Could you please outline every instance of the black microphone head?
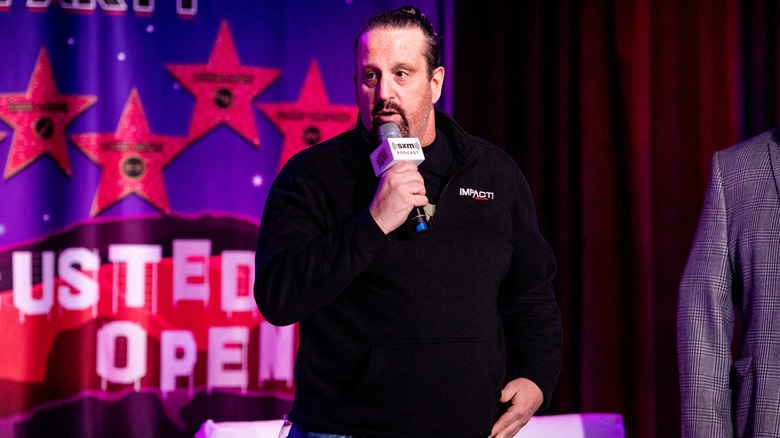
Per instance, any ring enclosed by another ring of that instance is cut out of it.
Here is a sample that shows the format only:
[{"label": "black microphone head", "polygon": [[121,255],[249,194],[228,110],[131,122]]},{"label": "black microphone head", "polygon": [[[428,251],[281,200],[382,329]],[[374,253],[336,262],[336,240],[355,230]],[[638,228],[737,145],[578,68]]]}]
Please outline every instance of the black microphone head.
[{"label": "black microphone head", "polygon": [[403,138],[399,128],[396,123],[392,122],[387,122],[378,127],[378,137],[381,144],[385,139],[390,138]]}]

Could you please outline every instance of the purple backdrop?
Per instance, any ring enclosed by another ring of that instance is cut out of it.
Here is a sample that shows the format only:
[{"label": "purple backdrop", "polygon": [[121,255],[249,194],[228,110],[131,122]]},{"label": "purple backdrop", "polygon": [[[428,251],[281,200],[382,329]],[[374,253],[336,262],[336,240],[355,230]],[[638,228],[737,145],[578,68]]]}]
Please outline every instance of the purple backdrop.
[{"label": "purple backdrop", "polygon": [[[0,352],[0,436],[192,436],[204,420],[277,419],[289,408],[295,328],[268,327],[252,304],[251,285],[254,275],[251,259],[267,190],[280,165],[295,152],[353,126],[358,111],[354,105],[352,42],[361,22],[374,12],[406,5],[407,1],[200,1],[0,1],[0,157],[4,166],[0,186]],[[416,1],[442,33],[446,68],[451,61],[453,7],[448,1]],[[446,89],[440,106],[450,111],[450,94]]]}]

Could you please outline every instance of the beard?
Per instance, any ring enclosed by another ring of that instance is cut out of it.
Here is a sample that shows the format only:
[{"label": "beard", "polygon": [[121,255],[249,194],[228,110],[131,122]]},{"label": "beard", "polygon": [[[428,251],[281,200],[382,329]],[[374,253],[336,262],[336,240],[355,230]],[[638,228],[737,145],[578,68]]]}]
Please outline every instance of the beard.
[{"label": "beard", "polygon": [[378,113],[382,111],[392,111],[398,114],[401,119],[398,125],[400,131],[404,138],[411,138],[409,122],[406,117],[404,110],[393,101],[388,101],[386,102],[379,102],[373,107],[372,114],[371,126],[374,134],[378,134],[379,126],[384,123],[379,120]]}]

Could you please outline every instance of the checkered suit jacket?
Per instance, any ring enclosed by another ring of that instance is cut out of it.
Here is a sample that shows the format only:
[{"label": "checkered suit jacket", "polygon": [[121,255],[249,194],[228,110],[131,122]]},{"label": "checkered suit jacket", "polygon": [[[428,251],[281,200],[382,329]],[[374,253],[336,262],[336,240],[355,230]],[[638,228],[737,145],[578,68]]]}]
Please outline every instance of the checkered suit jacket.
[{"label": "checkered suit jacket", "polygon": [[[780,129],[766,132],[715,154],[698,228],[680,285],[677,320],[683,437],[780,437],[780,195]],[[730,348],[733,330],[735,306],[743,313],[742,347],[733,361]]]}]

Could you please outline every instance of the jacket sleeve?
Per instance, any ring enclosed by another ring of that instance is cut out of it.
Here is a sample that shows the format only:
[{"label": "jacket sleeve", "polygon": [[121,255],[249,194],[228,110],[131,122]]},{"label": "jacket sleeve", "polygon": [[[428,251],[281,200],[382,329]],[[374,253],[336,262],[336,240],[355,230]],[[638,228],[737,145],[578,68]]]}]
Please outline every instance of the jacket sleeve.
[{"label": "jacket sleeve", "polygon": [[514,246],[510,269],[502,284],[499,299],[499,308],[506,337],[508,358],[514,377],[524,377],[534,382],[542,391],[544,398],[541,410],[548,406],[560,372],[562,360],[562,329],[560,313],[552,283],[557,267],[552,250],[539,231],[532,197],[525,178],[518,169],[516,186],[520,189],[512,205]]},{"label": "jacket sleeve", "polygon": [[696,233],[680,285],[677,319],[679,368],[682,409],[682,437],[724,437],[732,435],[730,375],[731,363],[731,353],[730,349],[733,326],[732,274],[729,253],[726,208],[721,170],[717,152],[713,157],[710,176]]},{"label": "jacket sleeve", "polygon": [[327,223],[333,220],[327,213],[321,181],[308,177],[301,171],[293,172],[291,168],[285,168],[272,185],[263,214],[256,255],[256,274],[254,286],[255,299],[259,309],[266,320],[275,325],[287,325],[297,322],[335,299],[368,265],[374,257],[389,241],[370,215],[368,207],[340,223]]}]

